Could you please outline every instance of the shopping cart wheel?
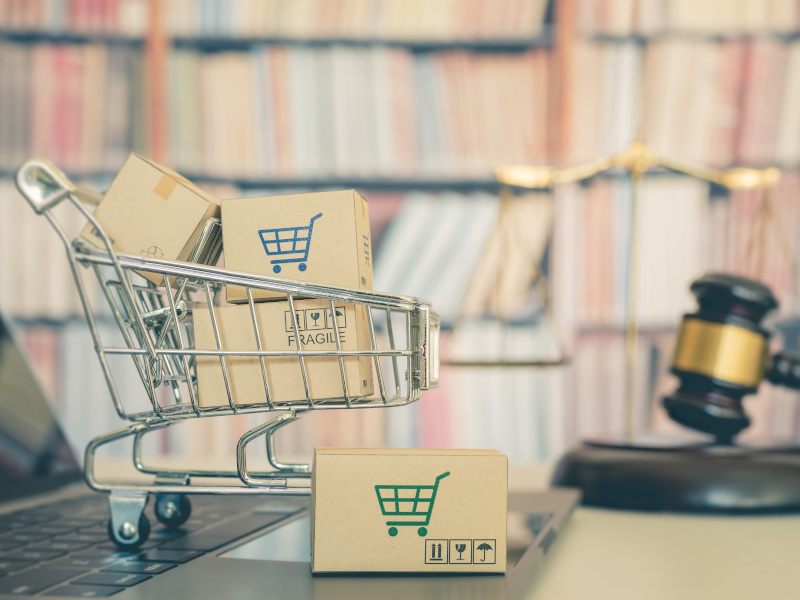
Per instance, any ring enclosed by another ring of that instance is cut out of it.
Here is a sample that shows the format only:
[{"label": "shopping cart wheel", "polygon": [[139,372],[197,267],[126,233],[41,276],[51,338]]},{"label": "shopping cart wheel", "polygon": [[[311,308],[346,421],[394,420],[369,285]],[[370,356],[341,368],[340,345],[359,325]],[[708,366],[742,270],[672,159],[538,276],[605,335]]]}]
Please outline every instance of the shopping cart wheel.
[{"label": "shopping cart wheel", "polygon": [[427,534],[428,530],[424,527],[420,527],[417,531],[417,532],[420,537],[424,537]]},{"label": "shopping cart wheel", "polygon": [[109,519],[107,527],[109,537],[111,538],[118,547],[124,550],[135,549],[145,542],[149,537],[151,528],[149,520],[146,515],[142,513],[136,525],[128,521],[123,522],[119,529],[115,531],[112,524],[112,520]]},{"label": "shopping cart wheel", "polygon": [[183,525],[189,518],[191,514],[191,504],[188,497],[184,494],[157,494],[154,509],[155,516],[164,526],[170,529],[176,529]]},{"label": "shopping cart wheel", "polygon": [[307,267],[306,263],[300,263],[298,267],[301,272],[304,272],[307,268]]},{"label": "shopping cart wheel", "polygon": [[399,530],[395,527],[390,527],[388,531],[389,535],[393,537],[397,535],[398,531]]},{"label": "shopping cart wheel", "polygon": [[276,264],[276,265],[273,266],[273,272],[276,273],[280,273],[281,271],[281,266]]}]

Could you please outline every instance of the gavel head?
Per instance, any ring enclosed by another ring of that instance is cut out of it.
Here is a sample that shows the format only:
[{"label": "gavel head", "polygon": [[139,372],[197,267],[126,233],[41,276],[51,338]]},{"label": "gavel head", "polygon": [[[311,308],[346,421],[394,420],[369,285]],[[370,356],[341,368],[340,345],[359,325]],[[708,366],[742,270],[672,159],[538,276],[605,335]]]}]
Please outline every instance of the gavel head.
[{"label": "gavel head", "polygon": [[704,276],[694,282],[690,288],[699,303],[698,311],[683,316],[671,370],[679,379],[679,387],[675,392],[663,399],[663,404],[672,419],[690,428],[715,435],[719,442],[728,443],[751,423],[742,406],[742,397],[755,392],[764,375],[770,333],[760,325],[764,316],[779,305],[769,288],[754,280],[729,274],[713,273]]}]

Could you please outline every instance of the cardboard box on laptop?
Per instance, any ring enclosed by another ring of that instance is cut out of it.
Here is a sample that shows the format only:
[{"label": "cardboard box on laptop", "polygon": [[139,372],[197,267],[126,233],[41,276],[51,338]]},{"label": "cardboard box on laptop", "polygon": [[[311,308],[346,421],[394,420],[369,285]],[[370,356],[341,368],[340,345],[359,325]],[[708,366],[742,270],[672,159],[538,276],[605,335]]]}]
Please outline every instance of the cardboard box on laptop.
[{"label": "cardboard box on laptop", "polygon": [[[372,290],[372,267],[371,244],[367,203],[355,190],[332,191],[274,196],[230,199],[222,201],[222,219],[225,268],[229,270],[360,290]],[[227,298],[229,302],[247,302],[246,288],[228,285]],[[253,299],[276,299],[285,295],[276,292],[253,289]]]},{"label": "cardboard box on laptop", "polygon": [[312,480],[311,516],[312,572],[317,573],[350,572],[497,573],[506,571],[507,485],[508,457],[493,450],[371,449],[346,449],[322,448],[315,450]]},{"label": "cardboard box on laptop", "polygon": [[[218,200],[177,173],[133,152],[118,173],[93,214],[109,237],[115,250],[122,253],[160,259],[185,261],[189,259],[209,218],[220,218],[220,204]],[[82,232],[82,237],[98,247],[103,247],[103,242],[89,223]],[[141,275],[156,284],[163,283],[163,275],[142,271]]]},{"label": "cardboard box on laptop", "polygon": [[[334,323],[338,326],[340,340],[343,351],[370,348],[370,329],[365,306],[348,303],[334,302],[336,314],[332,316],[328,300],[294,300],[299,341],[305,350],[336,350]],[[288,301],[253,303],[263,351],[296,350],[297,340]],[[279,404],[306,404],[306,396],[298,357],[266,357],[265,362],[273,402]],[[266,393],[259,358],[227,356],[225,360],[234,401],[241,405],[266,403]],[[215,307],[222,349],[235,351],[258,350],[249,305]],[[304,361],[311,394],[315,400],[344,397],[339,359],[335,357],[306,357]],[[228,405],[227,393],[219,358],[215,356],[197,356],[197,377],[200,405],[204,407]],[[347,387],[352,399],[373,394],[372,358],[365,356],[351,356],[344,358]],[[195,346],[198,350],[217,350],[208,306],[200,305],[193,310]]]}]

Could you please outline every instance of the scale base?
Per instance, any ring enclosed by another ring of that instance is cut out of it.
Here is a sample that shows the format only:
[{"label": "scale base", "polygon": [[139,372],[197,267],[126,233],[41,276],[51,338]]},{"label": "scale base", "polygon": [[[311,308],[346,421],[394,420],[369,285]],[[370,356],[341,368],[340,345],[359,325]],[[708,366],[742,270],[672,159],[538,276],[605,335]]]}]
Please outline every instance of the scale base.
[{"label": "scale base", "polygon": [[560,458],[551,480],[554,485],[582,489],[584,505],[620,509],[693,513],[745,514],[800,513],[800,447],[764,447],[724,446],[705,444],[666,447],[586,441]]}]

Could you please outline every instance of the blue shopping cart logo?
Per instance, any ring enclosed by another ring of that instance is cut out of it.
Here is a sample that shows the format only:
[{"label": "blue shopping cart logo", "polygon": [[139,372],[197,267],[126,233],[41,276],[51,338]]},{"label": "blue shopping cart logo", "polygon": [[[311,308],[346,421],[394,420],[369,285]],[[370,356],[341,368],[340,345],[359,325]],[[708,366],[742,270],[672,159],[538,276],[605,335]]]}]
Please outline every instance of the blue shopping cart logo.
[{"label": "blue shopping cart logo", "polygon": [[276,256],[271,261],[273,272],[280,273],[282,269],[281,265],[289,263],[298,263],[298,268],[301,272],[306,270],[313,230],[314,222],[322,217],[324,213],[318,213],[310,219],[308,225],[293,227],[274,228],[260,229],[258,233],[267,256]]}]

